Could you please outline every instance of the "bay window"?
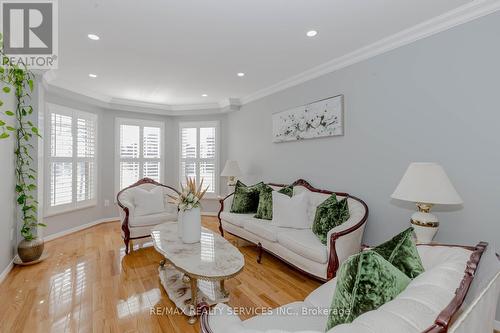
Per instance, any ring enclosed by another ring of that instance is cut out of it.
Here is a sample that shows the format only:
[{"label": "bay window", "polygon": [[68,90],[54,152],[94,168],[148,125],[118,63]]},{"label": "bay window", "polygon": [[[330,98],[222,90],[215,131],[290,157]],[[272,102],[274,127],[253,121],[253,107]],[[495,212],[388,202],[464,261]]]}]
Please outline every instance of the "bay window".
[{"label": "bay window", "polygon": [[208,186],[207,197],[214,196],[218,193],[219,180],[218,167],[218,134],[219,124],[215,121],[207,122],[188,122],[179,124],[180,162],[179,180],[182,184],[186,184],[186,177],[194,178],[198,184],[203,178],[203,189]]},{"label": "bay window", "polygon": [[118,170],[116,182],[118,191],[128,186],[145,177],[150,178],[158,182],[162,182],[163,178],[164,159],[163,156],[163,133],[164,127],[162,122],[128,119],[123,119],[119,118],[117,121],[117,148],[116,157],[117,165],[116,169]]},{"label": "bay window", "polygon": [[46,162],[46,198],[45,203],[46,215],[49,215],[94,205],[96,204],[97,159],[97,115],[49,103],[46,121],[46,136],[45,140]]}]

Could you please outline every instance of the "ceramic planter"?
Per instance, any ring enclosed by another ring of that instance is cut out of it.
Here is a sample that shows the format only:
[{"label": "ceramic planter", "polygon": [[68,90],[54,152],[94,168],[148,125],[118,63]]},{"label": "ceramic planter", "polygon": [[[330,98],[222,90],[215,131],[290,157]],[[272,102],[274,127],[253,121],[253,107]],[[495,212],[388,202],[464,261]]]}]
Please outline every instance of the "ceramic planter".
[{"label": "ceramic planter", "polygon": [[42,256],[44,248],[44,242],[42,238],[37,238],[29,241],[23,239],[18,245],[18,253],[19,257],[24,263],[31,262],[37,260]]}]

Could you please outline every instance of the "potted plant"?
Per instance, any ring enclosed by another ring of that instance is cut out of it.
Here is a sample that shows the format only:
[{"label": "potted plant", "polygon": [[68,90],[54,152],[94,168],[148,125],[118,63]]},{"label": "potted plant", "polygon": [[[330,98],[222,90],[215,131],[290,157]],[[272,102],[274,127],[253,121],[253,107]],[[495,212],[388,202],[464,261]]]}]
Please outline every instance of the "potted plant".
[{"label": "potted plant", "polygon": [[[34,88],[34,74],[23,64],[13,64],[4,52],[2,35],[0,33],[0,76],[1,94],[14,93],[16,101],[15,110],[2,110],[0,114],[0,139],[6,139],[13,135],[15,140],[15,153],[16,200],[18,208],[18,216],[22,222],[21,234],[24,239],[18,244],[18,255],[23,262],[37,261],[42,256],[44,245],[43,240],[37,237],[38,226],[46,226],[37,220],[38,202],[33,194],[37,189],[36,181],[37,173],[31,164],[35,163],[32,155],[37,155],[31,140],[40,136],[38,128],[29,120],[29,116],[34,112],[31,103],[31,94]],[[0,108],[4,104],[0,97]]]},{"label": "potted plant", "polygon": [[177,206],[179,211],[178,224],[178,228],[179,236],[184,243],[196,243],[200,241],[201,237],[201,200],[208,189],[208,187],[202,190],[203,182],[203,178],[199,186],[197,186],[193,178],[186,177],[186,188],[181,183],[181,193],[177,196],[170,196],[171,202]]}]

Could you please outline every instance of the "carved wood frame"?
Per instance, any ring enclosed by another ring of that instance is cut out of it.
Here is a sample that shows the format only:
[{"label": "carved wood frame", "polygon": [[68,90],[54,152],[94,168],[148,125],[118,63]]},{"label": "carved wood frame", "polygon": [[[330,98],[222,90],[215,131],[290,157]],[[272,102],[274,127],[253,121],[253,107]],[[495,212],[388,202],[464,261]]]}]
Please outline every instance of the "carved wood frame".
[{"label": "carved wood frame", "polygon": [[[334,193],[339,196],[350,198],[359,202],[362,204],[365,210],[365,214],[358,223],[347,229],[332,234],[329,243],[330,247],[327,270],[327,279],[304,271],[270,251],[264,248],[261,243],[255,244],[259,250],[259,263],[263,251],[267,252],[290,265],[298,270],[323,282],[334,278],[339,267],[339,261],[336,249],[336,243],[337,239],[348,234],[353,232],[365,224],[367,221],[369,211],[368,207],[364,201],[345,192],[337,192],[319,189],[315,188],[306,181],[302,179],[299,179],[292,184],[292,186],[300,186],[304,187],[310,191],[313,192],[325,194],[332,194]],[[224,201],[235,193],[234,192],[219,200],[220,205],[220,209],[218,213],[219,226],[219,230],[222,236],[224,236],[224,231],[222,225],[221,214],[224,209]],[[269,186],[284,187],[289,185],[269,183]],[[254,243],[240,236],[232,234],[234,236],[243,239],[248,242],[254,244]]]},{"label": "carved wood frame", "polygon": [[158,182],[150,178],[144,178],[131,185],[125,188],[118,192],[117,197],[117,203],[121,209],[123,209],[125,213],[125,218],[122,222],[121,228],[124,233],[121,237],[124,239],[125,247],[125,253],[128,254],[129,252],[129,246],[130,240],[136,239],[140,239],[150,237],[150,235],[143,236],[137,237],[130,237],[129,218],[129,209],[121,203],[120,199],[120,195],[125,191],[132,188],[145,184],[150,184],[163,187],[170,189],[174,191],[178,194],[181,194],[178,190],[170,186],[165,185]]}]

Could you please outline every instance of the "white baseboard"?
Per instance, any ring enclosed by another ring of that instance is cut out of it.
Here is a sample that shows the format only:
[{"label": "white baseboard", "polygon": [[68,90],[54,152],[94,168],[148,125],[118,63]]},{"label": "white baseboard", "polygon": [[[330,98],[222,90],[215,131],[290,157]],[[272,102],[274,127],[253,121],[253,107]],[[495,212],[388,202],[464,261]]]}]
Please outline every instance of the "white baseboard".
[{"label": "white baseboard", "polygon": [[500,321],[496,320],[494,322],[494,328],[496,331],[500,331]]},{"label": "white baseboard", "polygon": [[1,272],[0,277],[0,284],[2,283],[12,269],[13,267],[13,258],[11,261],[3,271]]},{"label": "white baseboard", "polygon": [[49,241],[56,239],[81,230],[103,223],[111,222],[120,220],[120,217],[113,217],[111,218],[107,218],[101,219],[72,228],[65,230],[46,236],[44,236],[44,241],[48,242]]},{"label": "white baseboard", "polygon": [[218,216],[218,212],[202,212],[201,215],[204,216]]}]

